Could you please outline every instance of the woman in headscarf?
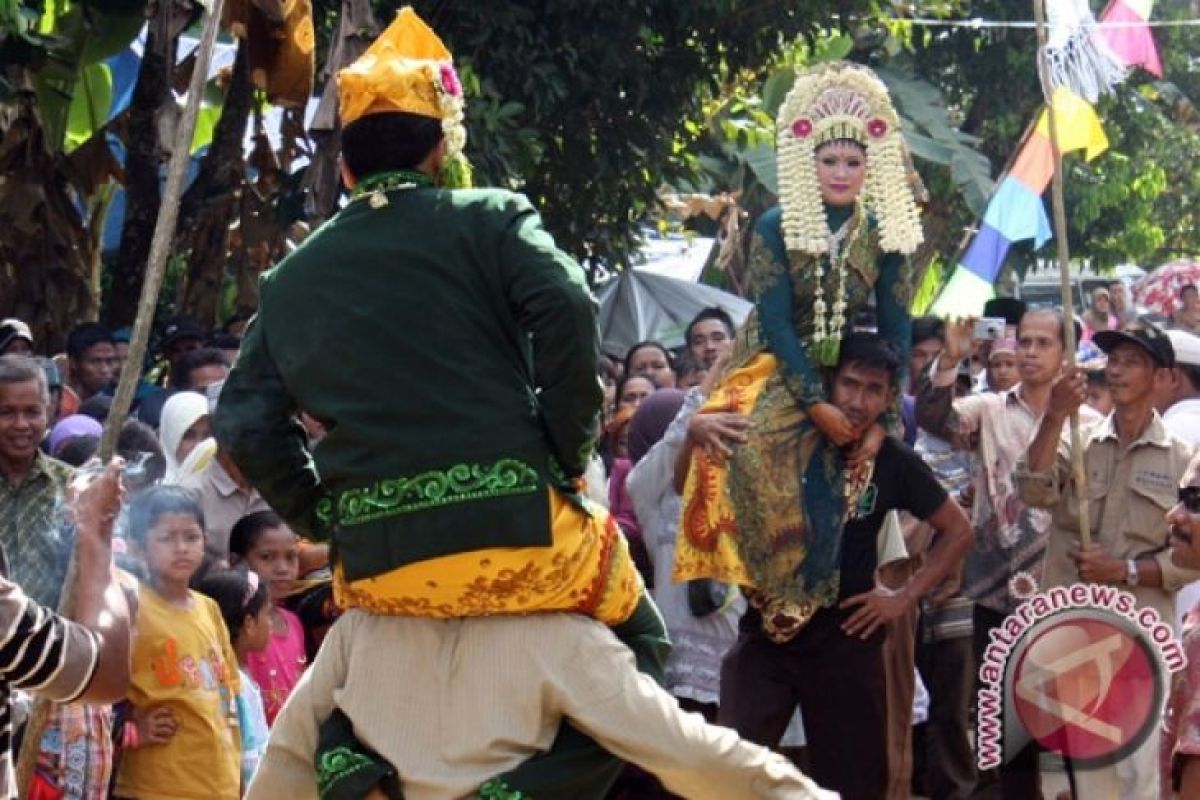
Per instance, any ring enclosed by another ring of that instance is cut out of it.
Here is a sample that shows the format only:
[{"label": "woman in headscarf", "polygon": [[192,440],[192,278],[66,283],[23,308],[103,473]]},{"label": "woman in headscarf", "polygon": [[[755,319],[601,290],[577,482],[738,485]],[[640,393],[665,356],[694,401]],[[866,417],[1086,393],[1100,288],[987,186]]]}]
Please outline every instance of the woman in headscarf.
[{"label": "woman in headscarf", "polygon": [[58,459],[63,449],[71,440],[86,437],[93,437],[97,439],[102,435],[103,429],[100,423],[91,417],[80,414],[76,414],[64,418],[58,421],[51,430],[47,445],[49,455]]},{"label": "woman in headscarf", "polygon": [[184,391],[171,396],[163,406],[159,436],[167,466],[163,482],[167,484],[177,483],[181,475],[181,466],[199,443],[210,437],[211,431],[208,400],[205,396],[196,392]]},{"label": "woman in headscarf", "polygon": [[682,505],[674,484],[674,464],[687,439],[690,419],[705,399],[700,391],[683,392],[672,389],[660,389],[644,401],[631,421],[628,438],[629,456],[633,466],[626,483],[654,569],[653,595],[666,624],[673,646],[666,665],[666,686],[686,710],[699,712],[713,722],[719,697],[721,659],[737,637],[737,620],[745,604],[727,585],[705,580],[680,585],[671,581]]}]

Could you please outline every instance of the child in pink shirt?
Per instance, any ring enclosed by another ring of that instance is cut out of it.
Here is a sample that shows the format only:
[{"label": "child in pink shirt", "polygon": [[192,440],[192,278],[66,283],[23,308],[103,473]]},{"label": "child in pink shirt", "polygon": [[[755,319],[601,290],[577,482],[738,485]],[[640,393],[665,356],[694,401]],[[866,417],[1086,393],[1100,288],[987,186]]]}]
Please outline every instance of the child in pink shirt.
[{"label": "child in pink shirt", "polygon": [[232,566],[243,562],[268,584],[272,601],[269,643],[263,651],[246,655],[245,668],[260,687],[267,721],[272,724],[307,665],[304,630],[298,616],[280,605],[291,591],[299,573],[299,539],[274,512],[264,511],[250,514],[240,519],[232,529],[230,539],[230,559]]}]

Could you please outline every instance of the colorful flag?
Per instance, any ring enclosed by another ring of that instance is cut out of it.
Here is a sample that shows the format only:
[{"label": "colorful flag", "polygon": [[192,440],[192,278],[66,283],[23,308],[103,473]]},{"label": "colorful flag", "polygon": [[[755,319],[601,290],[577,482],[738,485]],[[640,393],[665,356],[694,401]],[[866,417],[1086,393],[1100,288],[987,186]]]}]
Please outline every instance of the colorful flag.
[{"label": "colorful flag", "polygon": [[[1085,150],[1084,158],[1089,161],[1103,153],[1108,147],[1108,140],[1093,106],[1065,87],[1057,87],[1052,96],[1052,103],[1056,116],[1056,122],[1060,151],[1065,154],[1077,150]],[[1048,109],[1042,109],[1035,131],[1050,139],[1050,133]]]},{"label": "colorful flag", "polygon": [[1027,138],[1009,172],[1009,176],[1019,181],[1033,192],[1040,195],[1051,181],[1055,167],[1053,149],[1047,136],[1035,130]]},{"label": "colorful flag", "polygon": [[[984,223],[995,230],[1010,243],[1033,238],[1036,247],[1040,247],[1052,237],[1052,230],[1040,194],[1034,192],[1022,182],[1010,175],[1001,181],[985,212]],[[996,275],[1000,271],[997,264]]]},{"label": "colorful flag", "polygon": [[946,285],[930,309],[928,313],[942,317],[955,317],[978,316],[982,313],[985,303],[994,296],[994,282],[982,278],[964,267],[960,266],[955,269]]},{"label": "colorful flag", "polygon": [[1112,25],[1099,25],[1098,32],[1113,53],[1129,66],[1139,66],[1159,78],[1163,77],[1163,68],[1151,30],[1145,23],[1149,19],[1154,0],[1114,0],[1101,16],[1101,23],[1116,23]]},{"label": "colorful flag", "polygon": [[[1048,108],[1042,108],[1034,130],[1027,136],[1008,173],[1003,177],[988,204],[982,223],[931,309],[932,314],[961,316],[981,313],[986,300],[994,295],[994,285],[1013,242],[1032,238],[1039,248],[1054,235],[1041,198],[1055,171],[1055,158],[1051,143]],[[1161,77],[1163,69],[1147,22],[1154,0],[1113,0],[1100,18],[1102,22],[1123,23],[1111,26],[1101,24],[1096,31],[1118,59],[1128,66],[1140,66]],[[1089,162],[1108,149],[1108,140],[1093,105],[1061,84],[1054,89],[1051,99],[1061,154],[1080,150]]]}]

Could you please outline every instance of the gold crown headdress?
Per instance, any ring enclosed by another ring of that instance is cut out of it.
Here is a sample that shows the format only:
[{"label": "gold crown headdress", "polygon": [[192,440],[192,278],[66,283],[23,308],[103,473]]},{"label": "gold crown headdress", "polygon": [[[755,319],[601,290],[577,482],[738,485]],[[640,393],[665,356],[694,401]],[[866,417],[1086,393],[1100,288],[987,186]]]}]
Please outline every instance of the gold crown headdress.
[{"label": "gold crown headdress", "polygon": [[340,113],[344,126],[372,113],[407,112],[441,120],[447,146],[447,159],[453,159],[461,153],[466,141],[463,92],[449,51],[438,36],[409,6],[400,10],[395,20],[354,63],[337,74]]},{"label": "gold crown headdress", "polygon": [[861,143],[866,151],[866,173],[862,201],[878,220],[881,248],[888,252],[913,253],[923,240],[918,208],[907,173],[907,158],[899,120],[885,86],[868,68],[847,62],[831,62],[799,74],[780,110],[777,121],[779,186],[783,217],[782,224],[786,249],[818,255],[828,252],[831,234],[821,198],[815,163],[817,148],[829,142],[846,139]]}]

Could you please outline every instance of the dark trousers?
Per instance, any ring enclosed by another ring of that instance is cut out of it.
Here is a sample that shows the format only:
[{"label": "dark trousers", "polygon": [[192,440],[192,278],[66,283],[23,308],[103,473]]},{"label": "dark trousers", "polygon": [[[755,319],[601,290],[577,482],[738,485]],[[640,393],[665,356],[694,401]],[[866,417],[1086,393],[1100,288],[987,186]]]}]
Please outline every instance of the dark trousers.
[{"label": "dark trousers", "polygon": [[[971,796],[975,800],[1042,800],[1039,760],[1039,748],[1035,743],[1029,743],[1009,761],[1004,753],[1005,763],[996,769],[979,772],[975,789]],[[1007,615],[976,605],[974,609],[974,642],[976,663],[981,663],[989,640],[988,633],[1002,624]]]},{"label": "dark trousers", "polygon": [[921,742],[924,791],[933,800],[968,800],[976,781],[975,758],[969,739],[970,716],[969,711],[975,689],[975,663],[974,642],[970,636],[926,642],[922,635],[917,642],[916,656],[918,669],[930,696],[929,718],[918,734]]},{"label": "dark trousers", "polygon": [[732,728],[745,738],[768,747],[777,747],[797,704],[802,712],[810,767],[808,773],[821,787],[840,792],[844,800],[879,800],[884,797],[888,786],[886,690],[882,647],[885,633],[878,631],[866,640],[847,636],[840,627],[848,613],[824,608],[791,640],[780,645],[770,641],[760,630],[761,620],[753,610],[743,619],[742,634],[723,661],[718,723]]}]

